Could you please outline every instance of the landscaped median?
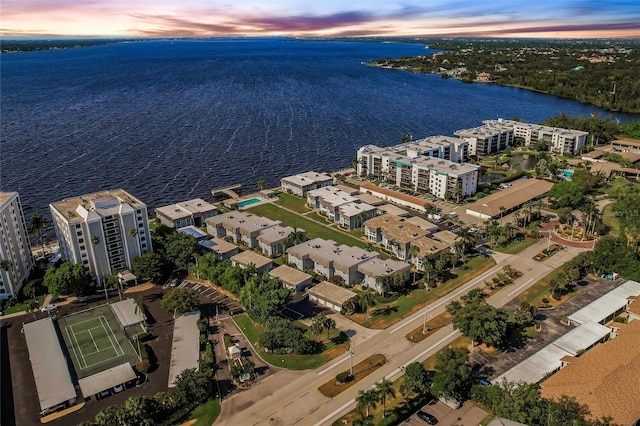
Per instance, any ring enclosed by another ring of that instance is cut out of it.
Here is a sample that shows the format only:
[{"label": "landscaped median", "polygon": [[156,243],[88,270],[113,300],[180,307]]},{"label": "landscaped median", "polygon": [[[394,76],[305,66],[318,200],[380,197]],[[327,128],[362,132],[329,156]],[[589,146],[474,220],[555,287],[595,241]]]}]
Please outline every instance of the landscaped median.
[{"label": "landscaped median", "polygon": [[332,398],[349,388],[382,366],[386,363],[386,357],[380,354],[376,354],[370,356],[366,359],[353,366],[353,376],[349,377],[349,371],[345,371],[338,375],[343,377],[346,379],[341,381],[336,376],[319,387],[319,391],[324,395],[330,398]]},{"label": "landscaped median", "polygon": [[[305,355],[291,354],[279,354],[265,351],[259,344],[259,338],[264,332],[263,327],[254,323],[246,314],[233,317],[233,320],[243,333],[260,357],[267,363],[277,367],[293,370],[299,370],[314,369],[335,358],[345,353],[349,349],[348,337],[343,333],[336,329],[332,329],[329,334],[329,341],[325,344],[324,349],[321,353]],[[318,338],[308,328],[302,324],[296,322],[296,324],[307,329],[306,333],[311,338]]]}]

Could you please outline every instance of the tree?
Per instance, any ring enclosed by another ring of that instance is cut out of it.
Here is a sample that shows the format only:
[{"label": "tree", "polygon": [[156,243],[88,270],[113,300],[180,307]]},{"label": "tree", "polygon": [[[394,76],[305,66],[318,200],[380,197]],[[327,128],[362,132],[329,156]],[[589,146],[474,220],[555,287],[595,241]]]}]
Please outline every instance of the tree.
[{"label": "tree", "polygon": [[164,246],[164,254],[169,261],[174,264],[176,268],[180,268],[184,269],[189,261],[192,259],[197,252],[198,248],[198,244],[196,239],[194,236],[179,232],[175,232],[170,234]]},{"label": "tree", "polygon": [[459,330],[466,336],[472,339],[472,343],[476,341],[492,346],[499,344],[504,338],[506,334],[508,317],[507,313],[501,309],[497,309],[490,305],[482,301],[475,301],[465,306],[456,313],[453,322],[454,327]]},{"label": "tree", "polygon": [[33,317],[35,321],[37,319],[36,314],[40,308],[40,304],[37,299],[33,298],[35,299],[30,299],[26,304],[27,306],[25,310],[26,314],[33,314]]},{"label": "tree", "polygon": [[317,336],[321,333],[324,328],[324,322],[326,318],[324,314],[320,313],[316,315],[315,315],[313,319],[313,321],[310,327],[311,331]]},{"label": "tree", "polygon": [[506,211],[506,207],[501,205],[500,207],[499,205],[500,215],[500,226],[502,226],[502,221],[504,214]]},{"label": "tree", "polygon": [[443,396],[447,398],[463,399],[468,392],[470,378],[472,377],[472,367],[467,363],[469,351],[464,348],[458,348],[452,349],[447,347],[439,352],[436,356],[435,372],[431,389],[435,396]]},{"label": "tree", "polygon": [[28,231],[30,235],[31,234],[36,235],[40,243],[42,249],[42,253],[43,257],[45,256],[44,241],[42,236],[43,232],[47,225],[47,221],[43,215],[38,212],[36,212],[31,215]]},{"label": "tree", "polygon": [[102,426],[116,426],[120,424],[119,419],[123,416],[120,414],[123,409],[122,407],[115,405],[111,405],[97,413],[95,419],[98,424]]},{"label": "tree", "polygon": [[140,314],[144,314],[146,308],[143,300],[142,296],[140,296],[134,299],[134,314],[136,315]]},{"label": "tree", "polygon": [[427,254],[421,259],[422,269],[427,275],[427,280],[425,285],[425,289],[427,288],[428,284],[430,281],[430,274],[432,270],[433,272],[434,267],[433,263],[433,259],[431,255]]},{"label": "tree", "polygon": [[413,272],[413,283],[415,286],[416,278],[416,271],[417,267],[416,263],[416,257],[420,252],[420,248],[414,245],[411,245],[409,252],[413,261],[414,265]]},{"label": "tree", "polygon": [[13,265],[13,264],[10,260],[6,259],[4,259],[0,261],[0,268],[8,272],[9,271],[12,269]]},{"label": "tree", "polygon": [[392,382],[385,377],[378,383],[376,383],[376,391],[380,400],[382,404],[383,410],[383,418],[387,417],[386,416],[386,402],[388,397],[394,398],[396,395],[394,387]]},{"label": "tree", "polygon": [[54,266],[47,269],[44,278],[43,283],[48,289],[54,300],[60,295],[81,295],[86,294],[89,290],[92,279],[86,267],[81,264],[76,264],[68,261],[61,263],[58,267]]},{"label": "tree", "polygon": [[548,194],[548,196],[555,208],[569,207],[574,208],[581,204],[584,197],[584,189],[577,183],[573,181],[563,181],[565,182],[556,183],[551,189]]},{"label": "tree", "polygon": [[367,318],[371,317],[370,316],[369,311],[370,306],[375,303],[375,297],[372,292],[368,289],[358,294],[358,298],[359,302],[361,305],[366,307],[365,309]]},{"label": "tree", "polygon": [[307,240],[306,232],[302,229],[295,228],[295,229],[287,238],[288,245],[291,246],[299,244]]},{"label": "tree", "polygon": [[429,388],[429,381],[428,374],[421,362],[415,362],[410,364],[405,368],[404,381],[400,388],[401,393],[406,397],[412,397],[417,394],[421,394],[427,392]]},{"label": "tree", "polygon": [[203,403],[210,397],[213,391],[213,382],[209,376],[204,371],[200,371],[193,369],[188,369],[181,372],[174,381],[174,383],[176,390],[183,399],[192,407],[194,407]]},{"label": "tree", "polygon": [[131,396],[126,401],[120,412],[119,421],[125,425],[154,425],[152,418],[155,412],[154,401],[153,399],[145,396]]},{"label": "tree", "polygon": [[357,395],[355,399],[357,404],[357,409],[360,410],[365,409],[366,413],[366,417],[369,417],[369,409],[375,408],[379,399],[377,393],[375,389],[370,389],[366,390],[360,390]]},{"label": "tree", "polygon": [[239,294],[239,298],[248,313],[254,321],[264,324],[269,317],[276,315],[287,302],[291,293],[289,289],[284,287],[279,279],[271,278],[266,273],[260,284],[257,276],[250,278],[246,285],[241,288]]},{"label": "tree", "polygon": [[462,194],[463,190],[462,187],[459,182],[457,183],[456,183],[452,190],[452,195],[455,199],[456,197],[456,202],[458,203],[460,202],[460,198]]},{"label": "tree", "polygon": [[263,179],[259,179],[261,180],[258,180],[257,184],[260,190],[261,191],[265,189],[266,185],[266,181]]},{"label": "tree", "polygon": [[137,278],[141,280],[152,280],[156,275],[160,273],[162,262],[161,256],[157,253],[153,252],[147,252],[134,259],[132,271]]},{"label": "tree", "polygon": [[323,322],[323,326],[327,331],[327,339],[329,339],[331,329],[335,328],[336,327],[336,323],[334,319],[326,316]]},{"label": "tree", "polygon": [[164,295],[160,303],[161,307],[167,311],[173,313],[174,317],[179,314],[196,311],[199,305],[198,296],[198,292],[188,287],[184,287],[180,288],[174,288]]}]

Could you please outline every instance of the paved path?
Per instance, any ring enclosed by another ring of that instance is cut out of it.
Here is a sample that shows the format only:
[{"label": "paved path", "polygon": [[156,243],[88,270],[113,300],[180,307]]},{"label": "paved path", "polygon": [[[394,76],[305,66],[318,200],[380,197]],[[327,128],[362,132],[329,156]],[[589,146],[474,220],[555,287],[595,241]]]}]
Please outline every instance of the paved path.
[{"label": "paved path", "polygon": [[[354,364],[373,354],[384,354],[388,362],[375,372],[334,398],[327,398],[318,391],[319,386],[334,378],[336,374],[348,368],[348,357],[346,353],[328,364],[311,371],[304,372],[294,380],[282,380],[283,386],[273,386],[273,392],[260,391],[260,386],[272,381],[281,384],[278,374],[258,384],[252,389],[233,396],[223,403],[221,416],[215,425],[323,425],[330,424],[355,406],[354,399],[358,391],[372,386],[384,377],[394,380],[402,374],[401,368],[412,362],[426,360],[461,334],[449,325],[442,328],[418,344],[410,342],[403,336],[423,323],[424,311],[419,311],[390,327],[377,333],[355,345]],[[578,249],[565,249],[543,262],[535,262],[532,257],[546,246],[546,241],[542,240],[518,254],[509,257],[455,291],[430,305],[429,313],[434,316],[444,311],[448,302],[461,296],[473,288],[484,286],[484,281],[502,269],[507,263],[524,272],[522,277],[487,300],[493,305],[502,306],[532,285],[539,279],[555,268],[578,254]]]}]

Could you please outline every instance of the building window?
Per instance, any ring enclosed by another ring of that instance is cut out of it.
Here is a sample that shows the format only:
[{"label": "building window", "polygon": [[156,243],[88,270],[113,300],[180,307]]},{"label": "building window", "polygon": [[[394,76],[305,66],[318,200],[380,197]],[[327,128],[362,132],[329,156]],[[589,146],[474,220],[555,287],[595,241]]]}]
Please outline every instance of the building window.
[{"label": "building window", "polygon": [[77,229],[78,229],[82,226],[80,224],[76,224],[75,227]]},{"label": "building window", "polygon": [[85,250],[86,249],[85,245],[81,245],[80,248],[80,250]]},{"label": "building window", "polygon": [[82,244],[83,242],[84,244],[84,239],[82,238],[81,237],[78,241],[78,243]]},{"label": "building window", "polygon": [[85,265],[88,265],[88,260],[84,259],[86,260],[84,260],[81,262]]}]

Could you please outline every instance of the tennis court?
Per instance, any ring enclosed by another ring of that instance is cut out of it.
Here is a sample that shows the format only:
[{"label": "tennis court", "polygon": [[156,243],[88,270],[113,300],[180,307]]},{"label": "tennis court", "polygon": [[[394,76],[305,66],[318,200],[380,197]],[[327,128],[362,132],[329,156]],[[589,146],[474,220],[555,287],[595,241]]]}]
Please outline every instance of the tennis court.
[{"label": "tennis court", "polygon": [[79,379],[92,375],[109,368],[127,362],[136,363],[137,355],[132,344],[123,331],[118,321],[108,306],[104,305],[57,319],[59,330],[65,343],[70,357]]}]

